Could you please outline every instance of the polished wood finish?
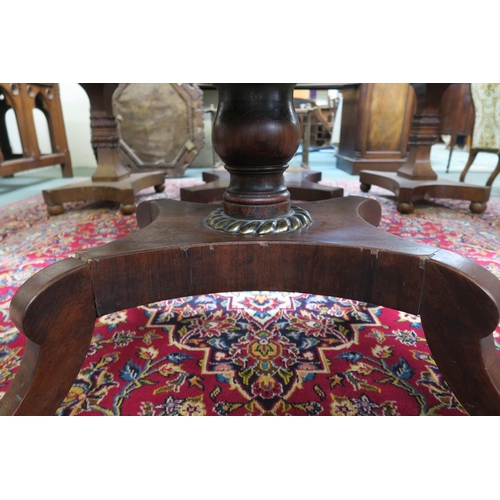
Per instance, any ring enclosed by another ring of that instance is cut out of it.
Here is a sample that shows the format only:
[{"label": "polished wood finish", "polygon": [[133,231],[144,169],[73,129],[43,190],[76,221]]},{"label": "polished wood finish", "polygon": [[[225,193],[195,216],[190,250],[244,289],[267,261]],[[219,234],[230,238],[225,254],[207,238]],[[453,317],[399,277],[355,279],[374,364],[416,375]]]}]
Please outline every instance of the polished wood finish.
[{"label": "polished wood finish", "polygon": [[430,159],[431,147],[437,142],[439,126],[439,107],[442,96],[450,84],[444,83],[434,83],[432,84],[413,84],[417,97],[417,105],[409,139],[409,156],[407,162],[395,173],[388,173],[365,170],[360,173],[361,189],[366,193],[372,185],[378,185],[395,193],[398,201],[397,209],[401,213],[411,213],[414,209],[413,202],[429,197],[458,199],[471,201],[470,208],[473,213],[481,213],[486,210],[491,188],[461,183],[439,178],[432,167]]},{"label": "polished wood finish", "polygon": [[[11,176],[18,172],[53,165],[60,164],[63,177],[72,177],[73,173],[64,124],[60,98],[60,91],[58,83],[0,83],[0,176]],[[40,151],[33,113],[34,109],[39,109],[44,115],[47,121],[52,152],[43,154]],[[6,125],[6,114],[10,109],[14,111],[22,147],[22,153],[18,154],[13,153]]]},{"label": "polished wood finish", "polygon": [[[283,216],[290,212],[291,190],[295,199],[311,201],[343,196],[343,189],[318,185],[322,174],[309,173],[294,175],[291,171],[286,182],[284,173],[288,168],[287,162],[295,155],[304,133],[294,108],[293,99],[294,84],[216,84],[219,94],[219,104],[212,128],[212,141],[219,157],[225,165],[225,170],[215,169],[210,173],[204,174],[203,179],[209,184],[202,186],[194,186],[181,189],[181,201],[210,202],[223,200],[224,212],[229,216],[240,219],[269,219]],[[264,117],[259,105],[262,101],[275,110],[270,117]]]},{"label": "polished wood finish", "polygon": [[343,95],[342,114],[342,122],[337,160],[337,167],[351,174],[358,175],[362,169],[370,169],[382,171],[396,171],[405,163],[407,156],[407,148],[411,119],[414,112],[415,100],[413,89],[408,84],[394,83],[361,83],[357,87],[345,90],[340,89]]},{"label": "polished wood finish", "polygon": [[146,187],[154,186],[157,191],[163,191],[165,174],[161,171],[131,174],[121,161],[118,153],[119,136],[117,122],[113,113],[112,102],[113,94],[119,84],[113,83],[80,83],[89,97],[91,109],[91,120],[92,144],[97,156],[97,168],[91,180],[62,187],[42,191],[49,215],[58,215],[64,212],[63,203],[74,201],[86,201],[107,200],[120,203],[120,209],[123,214],[128,215],[135,212],[135,194]]},{"label": "polished wood finish", "polygon": [[[476,263],[453,253],[402,239],[377,228],[381,214],[381,206],[373,199],[351,196],[302,204],[314,222],[297,230],[263,235],[233,234],[210,228],[206,222],[213,210],[213,205],[180,202],[168,199],[143,202],[138,206],[137,219],[141,230],[113,242],[77,253],[76,258],[66,259],[45,269],[27,281],[16,293],[10,306],[13,323],[28,337],[28,346],[19,371],[0,403],[0,414],[33,415],[55,413],[81,365],[96,317],[134,306],[182,296],[245,290],[276,290],[338,296],[384,306],[414,314],[420,314],[426,337],[441,373],[464,408],[472,415],[500,415],[500,363],[493,340],[493,333],[500,319],[500,281]],[[244,93],[254,106],[254,121],[248,119],[249,105],[244,103],[236,104],[227,94],[240,94],[242,88],[236,85],[223,94],[222,104],[233,101],[226,114],[221,114],[216,146],[239,180],[241,173],[259,175],[261,170],[273,188],[283,183],[266,169],[272,156],[280,166],[297,144],[294,114],[283,111],[289,101],[288,89],[271,84],[248,86]],[[260,122],[269,132],[269,123],[281,115],[282,119],[269,139],[258,134]],[[232,185],[237,195],[248,193],[251,200],[260,198],[255,191],[242,189],[238,181]],[[233,211],[232,200],[224,206],[229,212]],[[273,197],[268,215],[275,214]],[[280,141],[291,141],[288,148]],[[240,147],[247,155],[237,154]]]},{"label": "polished wood finish", "polygon": [[[287,167],[287,163],[297,151],[301,138],[301,131],[299,122],[293,106],[293,84],[215,84],[219,94],[219,103],[212,130],[212,140],[214,147],[230,175],[230,182],[224,194],[224,212],[231,217],[246,219],[265,219],[283,216],[290,212],[290,194],[285,185],[283,174]],[[264,116],[258,102],[265,102],[273,111],[272,116]]]},{"label": "polished wood finish", "polygon": [[162,171],[168,179],[181,177],[196,157],[204,145],[203,110],[203,93],[196,84],[154,83],[121,83],[113,94],[113,106],[114,116],[118,116],[119,148],[120,161],[132,172]]},{"label": "polished wood finish", "polygon": [[16,375],[4,397],[0,401],[0,415],[16,414],[21,415],[48,415],[53,414],[68,392],[86,356],[94,328],[96,315],[93,299],[92,285],[89,267],[79,259],[70,258],[59,262],[39,272],[24,284],[17,293],[11,305],[11,316],[14,323],[27,337],[23,359]]}]

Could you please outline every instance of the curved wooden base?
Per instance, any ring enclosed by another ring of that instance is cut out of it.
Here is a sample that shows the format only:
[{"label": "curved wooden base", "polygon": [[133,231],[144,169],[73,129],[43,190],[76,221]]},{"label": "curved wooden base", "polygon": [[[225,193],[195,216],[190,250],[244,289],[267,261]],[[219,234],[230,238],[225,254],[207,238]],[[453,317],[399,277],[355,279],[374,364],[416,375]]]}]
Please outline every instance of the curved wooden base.
[{"label": "curved wooden base", "polygon": [[18,290],[10,306],[13,322],[28,338],[27,348],[19,371],[0,403],[0,414],[38,415],[54,413],[70,388],[83,362],[96,317],[127,308],[170,298],[218,292],[253,290],[274,290],[329,295],[358,300],[420,315],[427,340],[439,369],[460,403],[471,415],[500,415],[500,362],[494,345],[493,334],[500,317],[500,281],[481,266],[456,254],[396,237],[377,228],[380,218],[380,206],[374,199],[348,197],[302,204],[312,216],[313,225],[294,232],[256,237],[215,232],[202,223],[214,207],[206,205],[163,200],[140,203],[136,214],[142,229],[122,239],[79,253],[76,259],[66,259],[43,270],[30,279]]},{"label": "curved wooden base", "polygon": [[[341,197],[343,196],[343,189],[336,187],[326,186],[318,184],[322,176],[321,172],[314,171],[302,168],[289,167],[284,174],[285,184],[291,195],[291,199],[305,201],[316,201]],[[198,203],[211,203],[222,202],[224,193],[229,185],[230,174],[224,168],[220,168],[202,173],[202,179],[208,184],[181,188],[180,193],[181,200]]]},{"label": "curved wooden base", "polygon": [[140,191],[148,187],[154,186],[157,192],[161,192],[164,188],[165,173],[161,172],[148,172],[146,173],[132,174],[122,179],[115,181],[100,182],[94,181],[85,181],[81,183],[72,184],[58,188],[42,191],[45,203],[47,204],[47,210],[50,215],[58,215],[64,212],[63,203],[78,201],[88,201],[107,200],[120,203],[120,210],[125,215],[129,215],[135,213],[135,195]]},{"label": "curved wooden base", "polygon": [[403,177],[395,173],[389,173],[365,170],[360,173],[361,190],[365,192],[369,191],[371,185],[376,185],[391,191],[396,195],[398,204],[397,209],[400,213],[407,214],[413,212],[413,202],[430,198],[445,198],[471,201],[470,208],[473,213],[481,213],[486,210],[491,191],[491,187],[485,187],[442,179],[430,180],[414,180]]}]

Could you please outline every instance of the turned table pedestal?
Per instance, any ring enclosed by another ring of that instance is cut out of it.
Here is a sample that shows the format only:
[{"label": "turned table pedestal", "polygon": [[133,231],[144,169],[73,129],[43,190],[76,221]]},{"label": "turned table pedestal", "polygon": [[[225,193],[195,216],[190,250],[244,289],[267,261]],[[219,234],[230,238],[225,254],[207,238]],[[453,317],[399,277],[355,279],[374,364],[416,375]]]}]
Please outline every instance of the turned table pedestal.
[{"label": "turned table pedestal", "polygon": [[500,364],[492,335],[499,322],[500,282],[484,268],[456,254],[396,237],[376,228],[382,211],[377,201],[360,197],[345,197],[293,205],[282,175],[300,140],[300,128],[293,106],[293,84],[217,84],[220,105],[213,129],[213,144],[230,174],[230,181],[220,206],[169,200],[142,202],[136,211],[140,230],[120,240],[80,252],[37,273],[16,292],[11,305],[12,321],[28,337],[21,366],[0,404],[0,414],[34,415],[54,413],[69,391],[87,354],[96,318],[115,311],[170,298],[220,292],[252,290],[276,290],[337,296],[376,304],[420,315],[425,335],[437,365],[459,401],[471,415],[500,415]]}]

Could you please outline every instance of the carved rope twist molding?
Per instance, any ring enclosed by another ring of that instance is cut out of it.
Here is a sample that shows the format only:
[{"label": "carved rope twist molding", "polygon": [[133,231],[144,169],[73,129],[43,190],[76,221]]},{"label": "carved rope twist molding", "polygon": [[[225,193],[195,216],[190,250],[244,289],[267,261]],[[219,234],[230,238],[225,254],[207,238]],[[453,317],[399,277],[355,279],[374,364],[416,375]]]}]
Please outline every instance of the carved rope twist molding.
[{"label": "carved rope twist molding", "polygon": [[261,235],[291,232],[308,226],[313,222],[309,212],[297,206],[292,206],[289,214],[284,217],[264,220],[247,220],[234,218],[225,214],[223,208],[219,208],[210,214],[205,221],[208,226],[213,229],[219,231],[232,234],[251,235]]}]

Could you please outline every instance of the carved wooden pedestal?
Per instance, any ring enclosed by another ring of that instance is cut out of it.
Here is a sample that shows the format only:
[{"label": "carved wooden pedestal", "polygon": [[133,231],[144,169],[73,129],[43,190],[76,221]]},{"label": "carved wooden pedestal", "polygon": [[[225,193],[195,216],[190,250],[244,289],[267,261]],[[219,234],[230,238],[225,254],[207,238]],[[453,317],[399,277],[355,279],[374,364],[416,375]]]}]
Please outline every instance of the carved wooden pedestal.
[{"label": "carved wooden pedestal", "polygon": [[398,201],[397,210],[402,213],[410,213],[414,211],[413,202],[431,197],[438,198],[447,198],[471,201],[470,208],[473,213],[480,213],[485,212],[490,195],[491,188],[462,183],[438,178],[430,163],[430,152],[432,145],[436,143],[439,126],[439,106],[442,96],[450,84],[413,84],[417,95],[417,110],[412,123],[412,127],[408,144],[410,149],[408,161],[395,173],[383,173],[376,171],[364,170],[360,172],[361,189],[365,192],[369,191],[371,185],[378,185],[395,193]]},{"label": "carved wooden pedestal", "polygon": [[300,130],[292,104],[293,84],[219,84],[221,104],[214,127],[214,144],[232,176],[225,194],[223,207],[167,200],[144,202],[138,206],[137,217],[141,230],[121,239],[77,254],[37,273],[18,290],[11,304],[12,321],[27,337],[25,353],[17,375],[0,403],[0,414],[36,415],[54,413],[66,395],[79,371],[90,343],[96,318],[115,311],[170,298],[210,293],[250,290],[276,290],[338,296],[380,305],[420,315],[426,337],[437,365],[457,398],[468,412],[475,415],[500,415],[500,362],[495,347],[492,333],[498,324],[500,313],[500,281],[485,269],[469,260],[444,250],[411,242],[375,228],[380,218],[380,205],[374,200],[358,197],[345,197],[291,206],[289,193],[283,182],[283,172],[300,141]]},{"label": "carved wooden pedestal", "polygon": [[108,200],[120,203],[120,210],[125,215],[134,213],[136,209],[134,201],[136,193],[153,185],[158,193],[164,189],[165,174],[161,171],[134,174],[130,174],[120,161],[118,149],[119,137],[116,120],[112,110],[112,95],[118,84],[93,84],[81,84],[89,96],[91,108],[92,145],[97,150],[98,167],[91,180],[54,189],[46,190],[42,192],[49,214],[54,215],[62,214],[64,210],[63,203],[74,201],[83,201]]}]

